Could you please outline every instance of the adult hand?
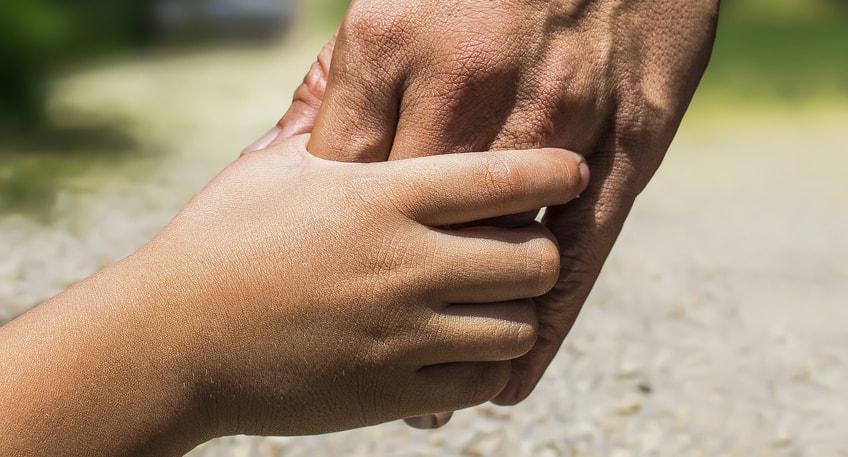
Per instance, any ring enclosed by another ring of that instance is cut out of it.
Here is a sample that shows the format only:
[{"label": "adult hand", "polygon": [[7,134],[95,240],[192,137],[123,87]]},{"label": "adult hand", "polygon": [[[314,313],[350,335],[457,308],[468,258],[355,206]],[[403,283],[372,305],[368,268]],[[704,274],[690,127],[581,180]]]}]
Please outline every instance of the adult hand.
[{"label": "adult hand", "polygon": [[660,164],[708,62],[714,38],[719,0],[532,0],[494,3],[487,0],[354,0],[336,41],[326,47],[296,94],[293,105],[274,130],[254,147],[279,141],[288,134],[314,130],[309,150],[328,159],[366,162],[410,157],[434,151],[455,152],[509,148],[560,147],[586,154],[593,176],[591,186],[573,203],[548,209],[546,223],[559,240],[562,272],[554,290],[536,300],[540,321],[538,342],[531,352],[514,362],[512,380],[495,401],[504,405],[519,402],[531,392],[567,335],[596,280],[633,203]]},{"label": "adult hand", "polygon": [[510,376],[509,360],[528,352],[537,339],[535,309],[519,299],[541,295],[555,285],[560,260],[553,236],[542,224],[512,230],[489,227],[437,228],[569,201],[580,192],[587,178],[579,156],[555,149],[443,156],[376,164],[346,164],[315,158],[306,152],[307,136],[299,136],[267,150],[243,156],[212,181],[152,241],[136,253],[0,329],[0,422],[2,455],[152,455],[181,453],[211,437],[234,434],[315,434],[379,423],[407,416],[461,408],[487,401],[501,390]]}]

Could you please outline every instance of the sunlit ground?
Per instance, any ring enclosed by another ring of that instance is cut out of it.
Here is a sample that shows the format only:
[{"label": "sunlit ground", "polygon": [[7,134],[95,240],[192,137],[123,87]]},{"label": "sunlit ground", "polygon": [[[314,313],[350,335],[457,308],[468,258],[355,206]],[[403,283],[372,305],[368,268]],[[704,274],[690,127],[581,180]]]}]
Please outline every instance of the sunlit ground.
[{"label": "sunlit ground", "polygon": [[[513,410],[488,407],[461,413],[443,432],[413,432],[397,424],[325,437],[257,441],[232,439],[196,450],[198,455],[403,455],[604,456],[655,455],[848,456],[848,440],[841,425],[848,422],[841,400],[848,397],[847,334],[848,304],[848,213],[845,209],[848,169],[848,60],[843,58],[848,32],[830,16],[790,1],[774,2],[772,22],[754,22],[756,2],[752,0],[723,26],[711,69],[660,172],[639,201],[582,317],[544,383],[529,401]],[[87,68],[58,79],[51,90],[51,123],[42,133],[0,142],[0,321],[6,320],[137,248],[160,228],[209,179],[277,120],[330,30],[318,27],[320,33],[297,31],[283,43],[264,48],[211,50],[154,55]]]}]

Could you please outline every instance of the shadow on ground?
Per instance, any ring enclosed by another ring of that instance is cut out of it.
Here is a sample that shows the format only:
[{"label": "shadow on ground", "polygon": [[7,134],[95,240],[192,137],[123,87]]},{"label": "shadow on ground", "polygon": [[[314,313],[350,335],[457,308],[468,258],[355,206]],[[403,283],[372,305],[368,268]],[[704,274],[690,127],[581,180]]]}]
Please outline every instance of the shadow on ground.
[{"label": "shadow on ground", "polygon": [[[96,186],[96,178],[88,172],[96,168],[111,169],[142,154],[142,150],[137,142],[120,121],[87,120],[83,123],[71,124],[49,122],[43,126],[25,130],[0,129],[0,137],[4,138],[0,146],[0,213],[21,213],[37,217],[47,217],[60,191],[67,188],[86,190]],[[65,117],[74,117],[76,113],[67,113]]]}]

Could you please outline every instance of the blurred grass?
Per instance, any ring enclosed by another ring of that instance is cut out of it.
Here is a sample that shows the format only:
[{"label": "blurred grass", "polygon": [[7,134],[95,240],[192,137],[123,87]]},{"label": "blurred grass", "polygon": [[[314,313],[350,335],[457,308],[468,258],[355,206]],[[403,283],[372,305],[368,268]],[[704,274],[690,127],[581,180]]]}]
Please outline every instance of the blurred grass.
[{"label": "blurred grass", "polygon": [[341,23],[347,10],[349,3],[343,0],[302,0],[300,3],[303,15],[301,22],[317,33],[322,33],[326,35],[328,39]]},{"label": "blurred grass", "polygon": [[138,45],[146,39],[145,0],[131,0],[116,2],[109,0],[81,0],[71,3],[54,0],[0,1],[0,61],[15,63],[0,70],[0,127],[26,129],[41,127],[44,122],[45,90],[51,76],[64,68],[105,54],[123,52]]},{"label": "blurred grass", "polygon": [[848,106],[848,2],[841,0],[727,0],[722,3],[718,34],[711,62],[693,105],[693,110],[706,117],[746,116],[750,117],[771,112],[813,111]]},{"label": "blurred grass", "polygon": [[94,183],[81,179],[93,170],[102,169],[106,173],[127,160],[137,160],[140,154],[135,140],[127,133],[110,123],[84,122],[77,125],[49,126],[30,131],[25,135],[7,135],[0,147],[0,212],[22,213],[42,218],[48,215],[45,211],[51,207],[56,197],[58,189],[88,190]]}]

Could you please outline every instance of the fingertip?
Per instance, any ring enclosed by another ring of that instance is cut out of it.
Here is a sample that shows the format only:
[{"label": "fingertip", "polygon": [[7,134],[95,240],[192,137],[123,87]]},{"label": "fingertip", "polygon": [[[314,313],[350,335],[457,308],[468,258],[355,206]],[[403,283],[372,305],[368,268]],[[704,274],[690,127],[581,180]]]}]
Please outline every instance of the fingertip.
[{"label": "fingertip", "polygon": [[587,189],[591,179],[590,169],[584,156],[576,152],[559,148],[559,153],[565,153],[571,155],[578,165],[577,167],[580,175],[580,182],[578,186],[578,196],[584,192]]},{"label": "fingertip", "polygon": [[242,155],[245,154],[255,152],[264,149],[270,145],[280,134],[282,130],[279,125],[275,125],[274,127],[258,139],[242,150]]},{"label": "fingertip", "polygon": [[516,404],[523,398],[520,398],[522,383],[520,376],[513,372],[508,382],[501,392],[491,400],[494,403],[503,406],[511,406]]},{"label": "fingertip", "polygon": [[[578,197],[588,188],[591,178],[590,168],[584,156],[578,153],[566,149],[556,148],[542,148],[537,151],[547,154],[541,159],[545,162],[549,163],[553,162],[561,165],[562,174],[558,177],[566,179],[563,181],[558,181],[568,190],[569,196],[569,200],[573,198]],[[526,158],[526,151],[513,151]]]},{"label": "fingertip", "polygon": [[579,194],[582,194],[588,188],[591,178],[591,173],[587,163],[581,156],[581,160],[578,166],[580,171],[581,179]]}]

